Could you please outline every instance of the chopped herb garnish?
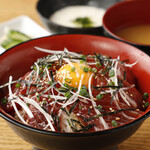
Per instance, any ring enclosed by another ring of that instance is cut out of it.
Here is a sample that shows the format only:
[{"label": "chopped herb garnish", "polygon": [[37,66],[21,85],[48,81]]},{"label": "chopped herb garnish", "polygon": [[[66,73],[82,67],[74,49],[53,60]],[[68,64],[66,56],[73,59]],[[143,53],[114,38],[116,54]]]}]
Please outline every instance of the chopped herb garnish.
[{"label": "chopped herb garnish", "polygon": [[52,63],[48,64],[47,69],[48,69],[52,68],[52,64],[50,64]]},{"label": "chopped herb garnish", "polygon": [[114,77],[115,75],[115,74],[114,70],[109,70],[109,77]]},{"label": "chopped herb garnish", "polygon": [[99,68],[102,66],[100,65],[102,64],[98,63],[95,65]]},{"label": "chopped herb garnish", "polygon": [[71,70],[73,72],[75,72],[75,67],[72,67]]},{"label": "chopped herb garnish", "polygon": [[45,105],[46,105],[46,100],[43,100],[41,104],[42,106]]},{"label": "chopped herb garnish", "polygon": [[66,96],[68,100],[71,96],[71,95],[70,91],[69,91],[65,93],[65,98]]},{"label": "chopped herb garnish", "polygon": [[80,66],[80,69],[83,69],[83,66]]},{"label": "chopped herb garnish", "polygon": [[90,67],[89,70],[89,72],[92,72],[92,67]]},{"label": "chopped herb garnish", "polygon": [[37,96],[37,100],[40,101],[40,96]]},{"label": "chopped herb garnish", "polygon": [[146,108],[150,105],[148,101],[144,103],[144,107]]},{"label": "chopped herb garnish", "polygon": [[68,88],[70,86],[66,83],[64,83],[64,86]]},{"label": "chopped herb garnish", "polygon": [[64,87],[60,87],[60,88],[58,89],[60,93],[61,92],[65,93],[71,90],[69,89]]},{"label": "chopped herb garnish", "polygon": [[86,85],[83,85],[80,90],[79,95],[86,97],[89,97],[89,94],[85,86]]},{"label": "chopped herb garnish", "polygon": [[90,18],[86,17],[78,17],[80,18],[76,18],[76,19],[72,21],[76,24],[79,25],[84,28],[91,27],[93,26],[93,23]]},{"label": "chopped herb garnish", "polygon": [[104,71],[100,74],[105,75],[107,72],[108,74],[108,72],[112,67],[113,66],[109,66],[106,68],[102,70]]},{"label": "chopped herb garnish", "polygon": [[100,111],[102,111],[102,107],[103,106],[99,105],[95,108],[98,109]]},{"label": "chopped herb garnish", "polygon": [[52,81],[48,81],[47,84],[48,85],[52,85]]},{"label": "chopped herb garnish", "polygon": [[18,82],[15,86],[17,87],[15,88],[20,88],[21,84],[19,83]]},{"label": "chopped herb garnish", "polygon": [[76,88],[75,86],[74,91],[77,92],[78,90],[77,86]]},{"label": "chopped herb garnish", "polygon": [[49,95],[46,97],[51,98],[51,96]]},{"label": "chopped herb garnish", "polygon": [[82,109],[82,105],[79,105],[79,109]]},{"label": "chopped herb garnish", "polygon": [[4,98],[1,100],[2,104],[7,104],[7,100],[8,99]]},{"label": "chopped herb garnish", "polygon": [[96,96],[97,100],[99,100],[103,98],[103,94],[99,94]]},{"label": "chopped herb garnish", "polygon": [[28,103],[25,104],[29,107],[30,104]]},{"label": "chopped herb garnish", "polygon": [[143,99],[146,100],[149,96],[149,95],[146,91],[143,95]]},{"label": "chopped herb garnish", "polygon": [[71,79],[67,78],[65,78],[65,82],[70,83],[71,83]]},{"label": "chopped herb garnish", "polygon": [[70,127],[71,127],[71,124],[68,118],[67,121]]},{"label": "chopped herb garnish", "polygon": [[96,68],[92,68],[92,71],[95,73],[97,73],[97,69]]},{"label": "chopped herb garnish", "polygon": [[88,73],[89,68],[87,67],[83,67],[83,71],[86,73]]},{"label": "chopped herb garnish", "polygon": [[118,125],[118,123],[114,120],[112,120],[112,125],[115,127],[119,126]]},{"label": "chopped herb garnish", "polygon": [[86,55],[82,55],[81,58],[85,60],[86,60]]},{"label": "chopped herb garnish", "polygon": [[83,64],[84,61],[82,60],[80,60],[80,64]]},{"label": "chopped herb garnish", "polygon": [[110,81],[108,84],[108,86],[112,88],[116,88],[115,83],[114,81]]},{"label": "chopped herb garnish", "polygon": [[42,65],[43,70],[46,66],[45,63],[44,65]]}]

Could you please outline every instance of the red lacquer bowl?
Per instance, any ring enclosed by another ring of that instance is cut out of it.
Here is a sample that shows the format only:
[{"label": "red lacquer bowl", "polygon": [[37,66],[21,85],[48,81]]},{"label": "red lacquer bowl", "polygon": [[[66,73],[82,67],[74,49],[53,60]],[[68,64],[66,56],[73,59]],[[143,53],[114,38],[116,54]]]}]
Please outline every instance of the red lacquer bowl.
[{"label": "red lacquer bowl", "polygon": [[132,42],[116,35],[116,31],[122,28],[127,27],[131,25],[148,24],[150,25],[150,0],[130,0],[126,1],[123,1],[116,4],[112,6],[108,9],[107,10],[103,18],[103,27],[107,36],[117,39],[135,46],[139,48],[144,51],[150,55],[150,44],[144,44],[140,43]]},{"label": "red lacquer bowl", "polygon": [[[141,51],[136,48],[122,42],[115,40],[98,36],[70,34],[71,35],[55,35],[32,40],[19,45],[12,48],[7,51],[0,56],[0,85],[8,82],[9,75],[12,75],[14,80],[24,75],[28,71],[30,70],[30,67],[37,58],[42,57],[47,55],[47,54],[36,50],[34,47],[36,46],[48,49],[57,50],[63,50],[65,46],[71,51],[87,53],[93,53],[93,52],[110,55],[115,58],[120,55],[121,60],[129,59],[130,63],[132,63],[138,60],[137,66],[133,66],[133,73],[137,80],[137,84],[139,89],[142,93],[146,91],[146,92],[150,93],[150,57]],[[0,108],[0,116],[4,118],[12,129],[21,137],[28,142],[37,147],[42,149],[57,150],[90,150],[92,149],[97,150],[114,147],[125,140],[129,137],[138,129],[145,119],[149,116],[150,112],[150,108],[149,106],[142,116],[131,122],[122,126],[116,128],[103,131],[86,133],[61,133],[41,130],[36,128],[30,127],[14,119]],[[4,96],[6,92],[4,88],[4,90],[0,90],[0,99]]]}]

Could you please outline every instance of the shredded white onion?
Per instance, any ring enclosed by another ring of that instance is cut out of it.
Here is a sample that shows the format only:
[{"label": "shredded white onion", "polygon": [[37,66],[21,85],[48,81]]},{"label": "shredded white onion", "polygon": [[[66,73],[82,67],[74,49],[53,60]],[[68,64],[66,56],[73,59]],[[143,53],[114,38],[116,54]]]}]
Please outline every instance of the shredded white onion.
[{"label": "shredded white onion", "polygon": [[21,96],[20,97],[26,101],[28,103],[32,105],[36,108],[44,115],[46,119],[49,124],[50,127],[52,131],[56,131],[55,130],[52,124],[53,120],[51,116],[43,110],[35,100],[25,97]]},{"label": "shredded white onion", "polygon": [[[92,73],[89,79],[89,82],[88,87],[89,93],[93,107],[97,115],[100,114],[101,114],[101,112],[95,108],[97,108],[97,107],[96,103],[94,101],[91,89],[91,83],[93,75],[93,73]],[[98,118],[100,118],[100,122],[103,124],[104,128],[104,129],[108,129],[108,125],[105,121],[102,116],[100,117]]]},{"label": "shredded white onion", "polygon": [[[64,95],[64,93],[59,92],[56,87],[52,85],[46,89],[47,90],[42,93],[42,97],[48,98],[49,97],[55,101],[50,102],[52,103],[47,104],[52,106],[51,111],[52,113],[54,109],[56,104],[58,104],[67,109],[67,106],[72,104],[76,102],[78,98],[81,98],[80,101],[87,103],[91,102],[94,110],[97,115],[101,114],[101,112],[97,109],[97,105],[95,101],[92,93],[91,84],[94,73],[92,73],[89,78],[88,83],[88,90],[90,98],[89,98],[79,95],[81,88],[84,76],[84,74],[81,75],[81,79],[80,79],[77,92],[70,91],[72,95],[68,100]],[[32,97],[27,97],[20,95],[21,96],[16,96],[16,95],[12,93],[11,85],[12,83],[16,83],[18,81],[12,81],[12,76],[10,76],[9,79],[8,87],[9,92],[9,96],[8,98],[9,102],[11,102],[14,109],[18,117],[23,123],[28,124],[24,119],[16,105],[16,103],[20,105],[25,112],[30,118],[34,117],[33,113],[26,104],[27,103],[31,104],[34,107],[40,112],[43,114],[48,123],[48,124],[44,122],[40,124],[46,127],[43,129],[47,129],[49,126],[53,132],[55,129],[53,125],[54,121],[51,115],[44,111],[40,104],[33,99],[37,96],[35,95]],[[71,52],[66,48],[65,47],[63,51],[45,49],[38,47],[34,48],[38,50],[46,53],[55,54],[51,56],[49,61],[56,61],[60,59],[61,58],[66,62],[72,67],[74,67],[73,62],[75,62],[79,63],[79,60],[73,60],[70,58],[65,58],[62,56],[68,56],[68,54],[76,57],[81,58],[82,55],[77,53]],[[121,108],[117,100],[119,99],[119,98],[118,94],[120,94],[120,95],[123,100],[128,106],[132,106],[136,108],[137,106],[136,102],[126,94],[125,90],[127,90],[135,86],[133,85],[126,87],[121,87],[118,89],[118,93],[117,92],[114,96],[114,92],[116,92],[116,89],[112,89],[111,87],[104,91],[100,91],[101,94],[108,93],[115,98],[113,100],[118,110],[122,109]],[[106,79],[108,83],[110,82],[114,82],[116,87],[117,85],[118,87],[118,76],[120,77],[121,76],[121,72],[119,68],[118,69],[118,65],[120,58],[118,55],[117,59],[111,59],[111,68],[114,72],[114,76],[107,78]],[[35,83],[38,81],[40,69],[37,63],[34,63],[37,69],[38,70],[30,72],[25,78],[25,81],[27,81],[29,87],[34,81]],[[108,122],[107,124],[102,115],[99,118],[99,122],[103,125],[104,129],[108,129],[109,127]],[[44,79],[47,77],[49,81],[52,81],[47,67],[46,66],[42,72],[46,72],[44,77],[42,78]],[[62,109],[59,109],[58,114],[58,116],[62,115],[62,117],[66,118],[66,113],[62,113]],[[135,65],[139,61],[137,61],[131,64],[124,63],[124,66],[129,67],[131,67]],[[129,119],[134,119],[134,117],[131,117],[127,115],[123,112],[121,112],[123,116]],[[66,70],[63,74],[63,83],[65,83],[66,74]],[[95,65],[98,63],[96,62],[88,62],[87,65]],[[61,86],[62,87],[66,88],[62,83],[58,81],[58,82]],[[104,61],[104,65],[107,66],[108,65],[108,61]],[[31,81],[31,75],[34,75],[35,79]],[[79,74],[75,68],[76,76],[79,77]],[[56,89],[57,93],[56,95],[54,90]],[[70,121],[70,116],[67,116],[67,117]],[[97,132],[98,128],[94,127]],[[23,84],[23,88],[27,85]],[[47,94],[48,90],[51,94]],[[61,102],[57,100],[62,100],[62,102]],[[68,129],[70,131],[71,129],[72,128]],[[0,88],[2,87],[1,85]]]}]

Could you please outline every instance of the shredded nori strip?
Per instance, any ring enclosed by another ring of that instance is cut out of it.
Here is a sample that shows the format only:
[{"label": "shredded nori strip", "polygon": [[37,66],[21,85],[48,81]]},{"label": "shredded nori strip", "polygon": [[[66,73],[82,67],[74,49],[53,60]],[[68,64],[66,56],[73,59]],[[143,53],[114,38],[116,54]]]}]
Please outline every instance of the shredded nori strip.
[{"label": "shredded nori strip", "polygon": [[94,53],[96,57],[99,61],[101,65],[104,65],[104,57],[100,54],[96,54],[94,51]]},{"label": "shredded nori strip", "polygon": [[[74,119],[70,119],[71,123],[70,122],[68,122],[69,123],[69,125],[73,131],[73,132],[84,132],[84,131],[87,131],[92,128],[92,127],[95,126],[95,124],[89,124],[89,125],[85,126],[81,124],[81,122],[77,120],[74,120]],[[80,125],[81,129],[78,130],[75,125],[74,122],[77,123]],[[69,121],[69,120],[68,121]]]},{"label": "shredded nori strip", "polygon": [[69,112],[64,108],[62,106],[60,109],[65,112],[67,116],[70,116]]},{"label": "shredded nori strip", "polygon": [[50,70],[50,74],[52,81],[52,83],[54,83],[54,79],[52,70]]},{"label": "shredded nori strip", "polygon": [[58,131],[60,131],[60,120],[57,114],[57,112],[54,112],[54,115],[52,112],[51,115],[54,121],[55,126],[57,127]]},{"label": "shredded nori strip", "polygon": [[79,101],[79,98],[70,109],[69,112],[71,114],[74,108],[75,108]]},{"label": "shredded nori strip", "polygon": [[112,112],[104,113],[92,116],[93,117],[85,118],[83,115],[82,117],[84,121],[84,122],[88,122],[94,119],[104,116],[113,115],[111,114],[116,114],[123,111],[133,111],[137,109],[134,108],[128,108],[130,109],[125,109],[117,110]]},{"label": "shredded nori strip", "polygon": [[86,126],[83,126],[85,127],[79,130],[76,131],[78,132],[82,132],[90,130],[91,128],[95,126],[94,122],[93,124],[90,124]]},{"label": "shredded nori strip", "polygon": [[102,87],[102,89],[109,88],[122,88],[122,86],[120,85],[117,86],[113,85],[109,85],[105,86],[101,86],[99,87],[93,86],[94,89],[100,90]]}]

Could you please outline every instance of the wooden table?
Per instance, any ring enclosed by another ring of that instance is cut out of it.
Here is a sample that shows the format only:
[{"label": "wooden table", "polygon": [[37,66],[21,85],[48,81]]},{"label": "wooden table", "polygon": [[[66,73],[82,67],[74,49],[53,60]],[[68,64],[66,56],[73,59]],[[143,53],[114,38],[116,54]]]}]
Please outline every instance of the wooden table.
[{"label": "wooden table", "polygon": [[[42,26],[42,25],[36,12],[36,8],[35,10],[37,0],[0,0],[0,23],[21,15],[26,15],[30,17],[35,21]],[[31,150],[32,148],[32,146],[24,141],[20,138],[10,129],[5,121],[1,118],[0,119],[0,150]],[[131,137],[127,140],[121,144],[119,146],[119,150],[150,150],[150,118],[148,118],[137,132]]]}]

